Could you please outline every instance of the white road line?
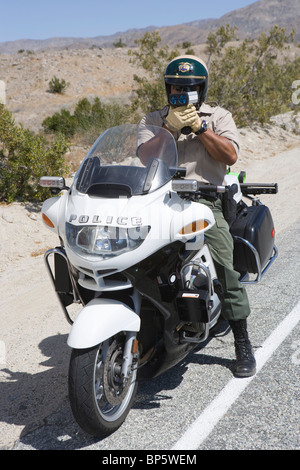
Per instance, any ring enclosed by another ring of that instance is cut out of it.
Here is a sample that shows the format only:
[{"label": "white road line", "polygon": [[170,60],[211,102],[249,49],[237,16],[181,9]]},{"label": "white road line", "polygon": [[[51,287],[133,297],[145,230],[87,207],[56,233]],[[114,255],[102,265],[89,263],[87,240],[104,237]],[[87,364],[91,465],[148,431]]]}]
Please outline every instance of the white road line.
[{"label": "white road line", "polygon": [[[241,379],[235,378],[231,379],[216,398],[210,404],[201,414],[174,445],[172,450],[196,450],[209,435],[215,426],[254,378],[254,377]],[[290,333],[300,320],[300,301],[294,308],[277,327],[266,340],[260,349],[256,351],[255,356],[257,364],[257,374],[275,351]]]}]

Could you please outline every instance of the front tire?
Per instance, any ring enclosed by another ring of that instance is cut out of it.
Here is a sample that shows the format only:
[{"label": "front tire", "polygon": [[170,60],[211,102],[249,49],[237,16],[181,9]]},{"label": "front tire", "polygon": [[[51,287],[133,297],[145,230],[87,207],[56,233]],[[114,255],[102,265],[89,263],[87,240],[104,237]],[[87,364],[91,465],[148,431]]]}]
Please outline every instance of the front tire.
[{"label": "front tire", "polygon": [[71,355],[69,373],[69,395],[72,411],[77,422],[84,431],[96,437],[104,437],[116,431],[122,424],[131,408],[137,389],[138,384],[136,379],[137,371],[136,366],[130,375],[128,381],[124,382],[121,375],[121,369],[123,358],[123,352],[125,339],[125,335],[119,334],[90,349],[73,349]]}]

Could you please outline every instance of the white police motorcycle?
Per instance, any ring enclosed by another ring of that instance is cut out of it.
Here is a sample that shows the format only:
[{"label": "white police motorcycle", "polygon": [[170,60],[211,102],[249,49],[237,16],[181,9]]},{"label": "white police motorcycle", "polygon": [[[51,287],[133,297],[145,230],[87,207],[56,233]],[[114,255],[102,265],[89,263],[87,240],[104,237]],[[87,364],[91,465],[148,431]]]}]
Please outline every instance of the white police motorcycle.
[{"label": "white police motorcycle", "polygon": [[[228,175],[226,186],[212,186],[185,179],[185,168],[178,167],[176,143],[168,131],[153,126],[142,129],[137,125],[125,125],[109,129],[101,134],[83,161],[70,188],[65,186],[65,180],[61,177],[44,176],[40,181],[41,186],[50,188],[54,196],[44,202],[42,210],[43,221],[47,227],[58,235],[59,246],[45,252],[45,260],[59,300],[67,319],[72,326],[67,342],[72,349],[69,372],[69,396],[73,413],[80,426],[89,434],[102,437],[115,431],[124,421],[132,405],[137,389],[138,379],[155,377],[181,361],[193,348],[204,343],[220,318],[222,302],[222,291],[204,235],[215,222],[210,208],[196,201],[204,195],[219,194],[228,195],[230,187],[235,189],[231,202],[237,211],[231,229],[235,242],[234,261],[243,282],[258,282],[277,256],[272,218],[268,209],[255,198],[249,208],[242,200],[243,195],[277,192],[277,185],[248,185],[239,181],[237,177]],[[149,139],[148,162],[142,162],[137,153],[138,140],[141,133]],[[159,139],[161,150],[151,153],[152,139]],[[82,309],[74,319],[70,310],[77,303]]]}]

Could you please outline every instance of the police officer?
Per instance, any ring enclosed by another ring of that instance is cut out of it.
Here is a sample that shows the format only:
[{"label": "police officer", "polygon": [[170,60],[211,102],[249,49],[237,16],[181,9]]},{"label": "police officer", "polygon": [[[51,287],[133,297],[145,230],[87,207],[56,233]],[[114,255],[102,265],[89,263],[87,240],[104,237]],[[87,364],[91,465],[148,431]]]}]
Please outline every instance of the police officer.
[{"label": "police officer", "polygon": [[[205,102],[208,85],[208,71],[204,62],[199,57],[185,55],[174,58],[167,66],[164,76],[166,91],[169,103],[171,95],[187,92],[195,98],[192,103],[177,107],[169,104],[160,110],[148,113],[142,120],[141,124],[165,127],[174,136],[178,150],[179,164],[187,169],[186,177],[217,185],[222,185],[227,171],[227,167],[232,165],[237,161],[239,150],[239,143],[238,132],[231,113],[215,104],[210,105]],[[222,311],[222,317],[228,320],[234,335],[236,358],[235,376],[240,377],[248,377],[254,375],[256,371],[256,364],[247,330],[247,318],[250,313],[250,309],[247,294],[243,286],[239,281],[239,274],[233,268],[233,240],[222,210],[222,204],[219,199],[212,201],[201,198],[200,202],[210,207],[214,215],[216,223],[205,235],[214,261],[218,277],[223,286],[224,300]]]}]

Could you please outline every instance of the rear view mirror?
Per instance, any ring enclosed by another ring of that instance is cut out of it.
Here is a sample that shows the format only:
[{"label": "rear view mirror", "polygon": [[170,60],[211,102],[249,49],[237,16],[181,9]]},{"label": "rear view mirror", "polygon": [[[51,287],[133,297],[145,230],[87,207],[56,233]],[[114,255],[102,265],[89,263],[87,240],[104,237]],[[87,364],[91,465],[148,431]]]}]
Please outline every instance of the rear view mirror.
[{"label": "rear view mirror", "polygon": [[52,193],[57,194],[61,191],[65,189],[70,189],[66,186],[65,182],[65,178],[58,176],[44,176],[40,178],[39,184],[41,187],[48,188],[50,189]]}]

